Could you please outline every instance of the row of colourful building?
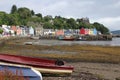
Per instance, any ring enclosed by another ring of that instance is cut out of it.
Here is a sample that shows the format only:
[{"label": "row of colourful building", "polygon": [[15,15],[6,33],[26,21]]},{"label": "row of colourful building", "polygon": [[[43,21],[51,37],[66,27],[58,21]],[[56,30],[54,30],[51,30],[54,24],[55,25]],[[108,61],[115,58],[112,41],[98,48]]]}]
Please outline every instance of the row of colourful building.
[{"label": "row of colourful building", "polygon": [[36,28],[25,26],[12,26],[2,25],[1,24],[0,29],[4,30],[3,31],[2,35],[1,33],[0,36],[6,37],[7,36],[37,36],[42,35],[40,36],[49,35],[55,35],[53,36],[65,35],[69,34],[76,35],[97,35],[98,33],[98,32],[95,28],[93,29],[87,29],[83,28],[79,29],[69,29],[67,30],[63,29],[59,30],[55,29],[56,30],[52,29],[44,29],[43,26],[35,27]]},{"label": "row of colourful building", "polygon": [[43,31],[44,33],[44,35],[57,35],[55,36],[64,35],[69,35],[67,34],[76,35],[93,35],[102,34],[100,32],[95,29],[97,28],[90,29],[82,28],[80,29],[72,29],[64,30],[66,29],[58,30],[53,30],[49,29],[48,31]]},{"label": "row of colourful building", "polygon": [[35,35],[35,31],[33,27],[23,26],[12,26],[2,25],[1,24],[0,29],[3,30],[2,34],[0,34],[2,37],[15,36],[24,36]]}]

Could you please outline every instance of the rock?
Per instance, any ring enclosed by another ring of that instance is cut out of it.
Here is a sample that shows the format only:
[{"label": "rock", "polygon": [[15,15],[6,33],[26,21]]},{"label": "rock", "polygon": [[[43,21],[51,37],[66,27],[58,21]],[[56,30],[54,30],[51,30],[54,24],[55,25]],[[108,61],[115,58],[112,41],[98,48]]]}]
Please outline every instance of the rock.
[{"label": "rock", "polygon": [[120,80],[120,76],[119,78],[116,78],[116,80]]}]

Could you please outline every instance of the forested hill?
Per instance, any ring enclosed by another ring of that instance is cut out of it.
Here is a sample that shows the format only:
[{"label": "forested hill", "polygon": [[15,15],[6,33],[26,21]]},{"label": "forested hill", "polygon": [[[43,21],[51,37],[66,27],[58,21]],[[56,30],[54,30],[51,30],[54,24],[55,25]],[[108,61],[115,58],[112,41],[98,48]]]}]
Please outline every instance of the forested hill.
[{"label": "forested hill", "polygon": [[120,30],[115,30],[117,31],[111,31],[111,33],[116,35],[120,35]]},{"label": "forested hill", "polygon": [[96,22],[92,24],[89,22],[89,18],[80,18],[76,19],[72,18],[66,18],[59,16],[55,16],[54,18],[50,15],[44,16],[43,17],[41,13],[37,13],[37,14],[33,11],[35,10],[31,10],[25,7],[16,8],[18,7],[15,5],[13,5],[11,9],[11,12],[9,14],[5,12],[2,12],[1,10],[0,15],[0,25],[6,24],[7,25],[20,25],[31,26],[36,27],[36,24],[40,24],[43,25],[43,28],[48,29],[81,29],[82,27],[85,28],[95,28],[103,34],[107,34],[109,33],[109,29],[102,24],[97,22]]}]

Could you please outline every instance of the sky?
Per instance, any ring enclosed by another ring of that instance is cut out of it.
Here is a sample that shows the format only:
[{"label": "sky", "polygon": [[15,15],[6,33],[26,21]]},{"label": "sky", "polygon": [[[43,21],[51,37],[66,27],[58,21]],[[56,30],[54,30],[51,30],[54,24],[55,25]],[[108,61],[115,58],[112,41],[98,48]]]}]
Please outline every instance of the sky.
[{"label": "sky", "polygon": [[88,17],[90,21],[90,23],[98,22],[102,24],[112,31],[116,30],[120,30],[120,0],[0,0],[0,11],[4,11],[5,12],[10,13],[11,8],[14,4],[15,6],[16,4],[17,8],[24,7],[26,7],[30,9],[31,10],[32,10],[36,13],[40,13],[44,16],[48,15],[52,15],[53,17],[56,16],[61,16],[67,18],[75,18],[75,19],[79,18]]}]

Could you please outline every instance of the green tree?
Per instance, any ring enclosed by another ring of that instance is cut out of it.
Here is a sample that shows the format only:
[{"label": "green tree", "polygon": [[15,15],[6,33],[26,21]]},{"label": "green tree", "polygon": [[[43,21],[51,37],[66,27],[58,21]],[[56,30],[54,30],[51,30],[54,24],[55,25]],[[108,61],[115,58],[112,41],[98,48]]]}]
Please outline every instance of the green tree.
[{"label": "green tree", "polygon": [[1,30],[0,28],[0,34],[4,33],[3,32],[2,28]]},{"label": "green tree", "polygon": [[43,28],[48,29],[53,29],[53,25],[49,22],[45,22],[43,26]]},{"label": "green tree", "polygon": [[71,29],[76,29],[77,27],[76,21],[72,18],[66,20],[68,21],[66,22],[68,27]]},{"label": "green tree", "polygon": [[97,22],[96,22],[92,24],[94,25],[93,26],[99,31],[103,34],[108,34],[109,33],[109,29],[102,24],[101,24]]},{"label": "green tree", "polygon": [[26,19],[31,17],[32,16],[31,12],[32,11],[27,8],[23,7],[24,8],[19,8],[18,11],[18,13],[21,19]]},{"label": "green tree", "polygon": [[0,25],[1,25],[5,22],[3,20],[5,15],[7,14],[4,12],[0,12]]},{"label": "green tree", "polygon": [[22,7],[24,8],[19,8],[18,11],[19,17],[19,21],[21,25],[27,25],[27,23],[30,17],[31,18],[32,17],[31,10],[28,9],[28,8]]},{"label": "green tree", "polygon": [[2,24],[10,25],[9,24],[9,20],[8,17],[9,19],[9,14],[3,14]]},{"label": "green tree", "polygon": [[54,29],[64,29],[65,27],[64,19],[60,16],[55,16],[55,17],[53,21],[54,25],[53,23]]},{"label": "green tree", "polygon": [[35,13],[32,9],[31,11],[31,14],[32,16],[36,14]]},{"label": "green tree", "polygon": [[27,21],[27,26],[29,26],[36,27],[37,25],[35,24],[41,24],[42,23],[42,19],[38,17],[34,16],[36,17],[33,17],[29,18],[28,23]]},{"label": "green tree", "polygon": [[60,20],[54,19],[54,28],[57,29],[62,29],[62,22],[61,24]]},{"label": "green tree", "polygon": [[[11,25],[19,25],[19,20],[17,14],[7,14],[5,13],[0,16],[0,18],[1,16],[0,21],[1,26],[2,24]],[[1,14],[1,13],[0,12],[0,14]]]},{"label": "green tree", "polygon": [[15,5],[13,5],[11,9],[11,14],[13,14],[17,12],[17,6]]},{"label": "green tree", "polygon": [[42,22],[42,19],[38,17],[31,17],[31,19],[30,17],[28,21],[31,22],[35,22],[33,23],[39,22],[37,23]]},{"label": "green tree", "polygon": [[41,18],[42,20],[42,15],[43,14],[39,13],[37,14],[36,15],[36,16]]},{"label": "green tree", "polygon": [[48,15],[43,18],[44,20],[44,22],[48,22],[53,19],[51,15]]},{"label": "green tree", "polygon": [[76,21],[78,24],[83,21],[80,20],[82,19],[77,19]]},{"label": "green tree", "polygon": [[84,28],[86,28],[86,24],[82,22],[81,22],[78,24],[79,28],[79,29]]}]

